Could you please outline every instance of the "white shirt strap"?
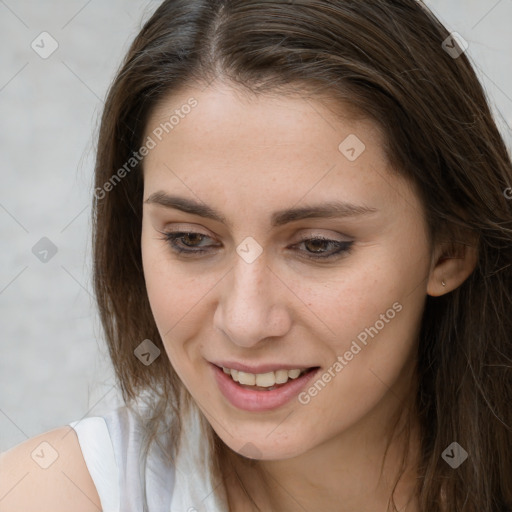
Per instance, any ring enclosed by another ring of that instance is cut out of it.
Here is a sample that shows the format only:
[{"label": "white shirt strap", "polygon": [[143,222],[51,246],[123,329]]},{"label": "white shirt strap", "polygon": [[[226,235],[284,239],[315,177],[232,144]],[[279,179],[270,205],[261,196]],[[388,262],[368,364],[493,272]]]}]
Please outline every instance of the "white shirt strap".
[{"label": "white shirt strap", "polygon": [[68,424],[76,431],[83,456],[92,479],[94,483],[101,502],[103,512],[120,512],[119,477],[118,467],[116,461],[110,434],[105,421],[102,417],[89,417],[82,420],[73,422]]}]

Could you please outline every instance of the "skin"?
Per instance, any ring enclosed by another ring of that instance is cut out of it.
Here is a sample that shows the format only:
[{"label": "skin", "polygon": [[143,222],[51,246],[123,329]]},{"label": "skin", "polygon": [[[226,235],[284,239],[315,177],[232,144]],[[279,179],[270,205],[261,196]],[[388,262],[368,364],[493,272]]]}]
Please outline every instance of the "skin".
[{"label": "skin", "polygon": [[[383,136],[370,120],[336,116],[328,102],[282,95],[246,96],[225,82],[217,82],[206,88],[190,86],[162,102],[148,120],[146,137],[192,96],[199,103],[144,159],[144,203],[141,245],[147,290],[154,317],[172,365],[213,428],[228,447],[239,454],[250,441],[257,464],[248,465],[245,458],[230,456],[232,463],[262,510],[385,511],[397,474],[405,439],[401,435],[392,440],[382,475],[381,464],[397,413],[413,410],[407,405],[415,394],[414,361],[420,322],[427,294],[440,295],[456,288],[469,274],[475,263],[470,251],[457,258],[446,258],[445,247],[429,245],[422,206],[413,187],[391,169],[383,149]],[[344,353],[360,333],[377,322],[396,302],[403,307],[306,406],[294,399],[276,410],[254,413],[234,408],[218,390],[208,361],[232,360],[248,364],[271,363],[296,364],[296,368],[320,366],[320,376]],[[342,218],[310,218],[275,227],[270,226],[270,216],[279,209],[340,200],[376,209],[374,213]],[[224,223],[145,201],[154,193],[161,191],[200,201],[220,211],[228,222]],[[418,443],[417,426],[413,416],[409,463],[394,498],[402,510],[417,511],[412,492]],[[189,231],[207,235],[184,242],[212,251],[188,258],[175,253],[160,232]],[[333,252],[333,245],[301,243],[301,236],[354,241],[350,251],[330,260],[308,260],[312,251]],[[367,146],[355,162],[347,159],[337,146],[353,133]],[[249,235],[261,246],[263,253],[249,265],[235,250]],[[231,477],[225,477],[232,511],[251,509]]]},{"label": "skin", "polygon": [[74,430],[67,426],[52,430],[26,440],[0,455],[0,512],[50,512],[70,512],[98,512],[101,508],[100,500],[82,454],[77,435]]}]

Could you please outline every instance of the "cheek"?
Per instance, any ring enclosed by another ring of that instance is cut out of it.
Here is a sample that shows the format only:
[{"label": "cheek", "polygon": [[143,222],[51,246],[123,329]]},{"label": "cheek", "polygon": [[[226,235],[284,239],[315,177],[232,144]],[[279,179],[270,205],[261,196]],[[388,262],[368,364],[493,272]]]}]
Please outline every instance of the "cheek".
[{"label": "cheek", "polygon": [[174,355],[183,350],[185,341],[189,337],[206,321],[203,317],[208,292],[212,290],[219,281],[220,276],[215,277],[209,272],[201,272],[200,268],[186,262],[179,262],[174,259],[165,241],[155,238],[153,234],[149,235],[143,230],[141,249],[142,253],[143,268],[147,292],[152,312],[159,332],[167,352],[173,363]]},{"label": "cheek", "polygon": [[[311,321],[320,326],[323,324],[326,337],[335,340],[333,346],[339,354],[343,353],[353,338],[380,319],[380,315],[386,313],[403,294],[402,288],[404,281],[399,278],[400,271],[393,266],[393,262],[387,262],[382,251],[374,250],[374,258],[361,258],[353,263],[347,260],[347,264],[334,271],[328,279],[310,280],[307,287],[303,281],[296,281],[294,288],[298,296],[303,298],[311,313]],[[394,313],[393,309],[390,314]]]},{"label": "cheek", "polygon": [[333,387],[342,386],[349,397],[353,390],[358,397],[364,388],[368,393],[368,398],[382,387],[382,382],[392,383],[407,364],[415,347],[424,307],[426,280],[421,278],[428,270],[428,259],[421,253],[400,258],[393,249],[377,248],[366,253],[372,255],[343,272],[343,279],[333,279],[319,287],[306,288],[308,306],[328,329],[322,329],[326,334],[323,340],[328,349],[330,361],[326,361],[328,369],[338,361],[343,367],[337,366],[333,371],[339,378],[333,380],[337,382]]},{"label": "cheek", "polygon": [[166,245],[165,241],[158,239],[156,235],[148,234],[149,230],[143,230],[141,249],[144,275],[147,293],[154,318],[164,343],[172,330],[173,326],[177,324],[187,308],[189,295],[186,291],[194,289],[185,285],[183,276],[179,276],[175,266],[170,265],[170,250]]}]

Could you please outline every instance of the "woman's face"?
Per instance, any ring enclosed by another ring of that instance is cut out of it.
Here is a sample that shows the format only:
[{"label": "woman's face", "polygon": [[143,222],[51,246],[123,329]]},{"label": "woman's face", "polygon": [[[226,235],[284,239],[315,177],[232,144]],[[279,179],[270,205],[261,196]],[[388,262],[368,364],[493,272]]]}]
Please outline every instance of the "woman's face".
[{"label": "woman's face", "polygon": [[145,157],[142,251],[145,278],[152,311],[171,364],[221,439],[234,450],[261,459],[285,459],[356,432],[381,438],[393,412],[400,406],[401,399],[414,392],[411,374],[432,259],[419,197],[404,180],[391,172],[376,125],[368,121],[337,117],[320,102],[283,96],[260,96],[251,100],[225,85],[216,84],[204,89],[189,87],[159,106],[149,120],[145,138],[150,153]]}]

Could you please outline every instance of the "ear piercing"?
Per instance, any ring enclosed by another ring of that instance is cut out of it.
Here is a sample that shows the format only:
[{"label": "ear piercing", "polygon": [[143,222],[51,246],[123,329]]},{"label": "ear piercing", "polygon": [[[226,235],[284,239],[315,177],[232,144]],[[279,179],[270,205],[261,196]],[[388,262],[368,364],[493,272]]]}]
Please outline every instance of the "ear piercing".
[{"label": "ear piercing", "polygon": [[444,280],[443,278],[441,285],[442,283],[443,288],[444,287],[446,286],[446,282],[445,284]]}]

